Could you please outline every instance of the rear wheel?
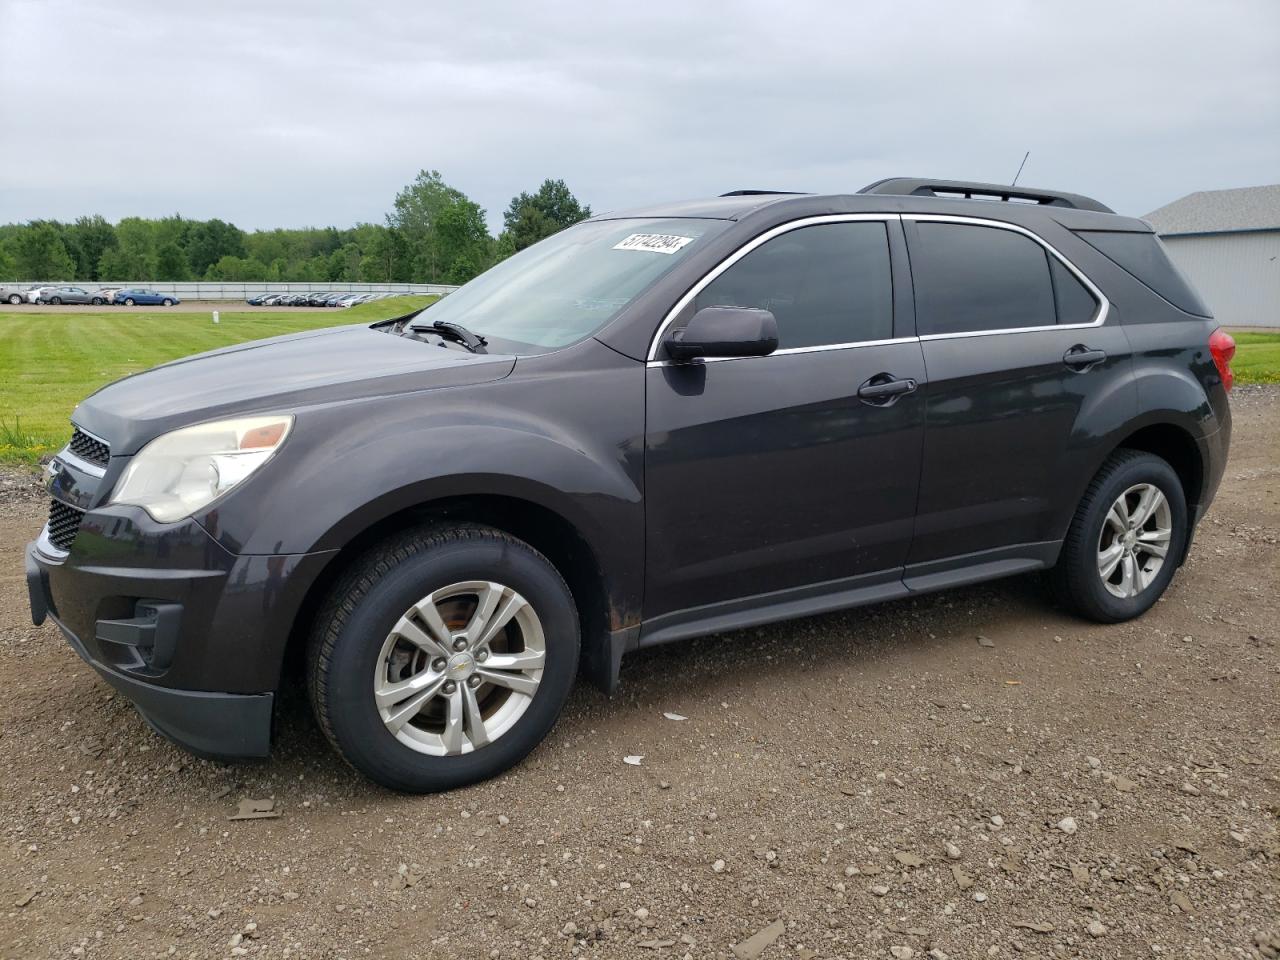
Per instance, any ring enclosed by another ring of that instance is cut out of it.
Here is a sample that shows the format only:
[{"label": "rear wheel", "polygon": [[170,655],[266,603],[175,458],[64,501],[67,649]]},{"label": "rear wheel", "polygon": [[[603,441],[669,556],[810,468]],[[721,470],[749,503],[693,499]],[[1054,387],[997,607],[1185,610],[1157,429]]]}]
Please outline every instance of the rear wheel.
[{"label": "rear wheel", "polygon": [[173,300],[166,297],[163,301],[164,306],[168,307],[173,305]]},{"label": "rear wheel", "polygon": [[1117,622],[1141,615],[1159,599],[1173,577],[1188,535],[1188,512],[1184,491],[1178,475],[1166,461],[1154,455],[1136,450],[1121,450],[1112,455],[1092,481],[1075,514],[1053,576],[1055,592],[1062,603],[1080,615],[1101,622]]},{"label": "rear wheel", "polygon": [[50,298],[50,303],[54,305],[61,305],[62,301],[60,297],[55,296]]},{"label": "rear wheel", "polygon": [[124,302],[126,306],[134,306],[136,301],[132,298],[126,298]]},{"label": "rear wheel", "polygon": [[320,725],[338,752],[354,767],[381,785],[409,792],[436,792],[489,778],[516,764],[546,736],[559,714],[576,675],[580,629],[571,593],[554,567],[532,547],[497,530],[476,526],[415,530],[366,554],[337,585],[318,617],[309,648],[308,677],[312,705]]},{"label": "rear wheel", "polygon": [[95,297],[91,300],[93,305],[101,305],[104,303],[104,299],[100,297]]}]

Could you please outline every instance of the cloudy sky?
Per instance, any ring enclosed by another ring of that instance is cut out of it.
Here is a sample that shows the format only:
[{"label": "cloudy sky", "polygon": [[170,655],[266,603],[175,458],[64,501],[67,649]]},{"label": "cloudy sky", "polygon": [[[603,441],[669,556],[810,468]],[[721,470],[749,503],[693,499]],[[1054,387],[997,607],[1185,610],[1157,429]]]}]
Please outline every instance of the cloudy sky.
[{"label": "cloudy sky", "polygon": [[1021,182],[1091,194],[1125,213],[1141,215],[1190,191],[1280,182],[1280,1],[1106,0],[851,3],[843,2],[611,3],[229,0],[205,4],[127,0],[0,0],[0,222],[82,215],[223,217],[245,228],[355,223],[383,218],[396,192],[422,168],[433,168],[485,207],[494,225],[512,194],[557,176],[598,211],[747,187],[829,192],[854,190],[886,175],[918,175],[1009,182],[1027,149],[1032,152]]}]

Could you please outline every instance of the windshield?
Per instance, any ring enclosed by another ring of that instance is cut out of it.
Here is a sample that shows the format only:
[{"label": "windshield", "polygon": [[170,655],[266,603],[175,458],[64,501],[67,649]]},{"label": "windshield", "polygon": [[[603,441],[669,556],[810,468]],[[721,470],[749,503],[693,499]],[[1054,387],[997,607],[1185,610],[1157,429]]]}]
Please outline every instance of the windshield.
[{"label": "windshield", "polygon": [[445,322],[461,325],[490,342],[490,352],[541,352],[577,342],[601,329],[646,288],[702,244],[728,227],[728,221],[683,218],[602,220],[577,224],[513,255],[418,314],[413,321],[418,324]]}]

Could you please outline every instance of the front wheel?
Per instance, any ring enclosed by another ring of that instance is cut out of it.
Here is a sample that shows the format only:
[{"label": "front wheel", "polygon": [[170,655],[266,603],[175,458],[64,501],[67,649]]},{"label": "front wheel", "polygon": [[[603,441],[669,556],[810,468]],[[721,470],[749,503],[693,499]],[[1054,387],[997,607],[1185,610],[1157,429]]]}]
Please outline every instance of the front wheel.
[{"label": "front wheel", "polygon": [[54,305],[61,305],[62,301],[63,300],[59,297],[56,296],[51,298],[49,302]]},{"label": "front wheel", "polygon": [[560,713],[575,677],[580,645],[578,616],[570,591],[552,564],[530,546],[490,527],[466,526],[414,530],[366,553],[337,584],[318,616],[309,647],[308,684],[313,710],[327,737],[344,759],[369,778],[392,789],[420,793],[449,789],[492,777],[516,764],[544,738]]},{"label": "front wheel", "polygon": [[1171,581],[1186,544],[1188,532],[1188,510],[1182,483],[1173,468],[1159,456],[1135,450],[1119,450],[1106,462],[1090,484],[1076,512],[1052,578],[1060,602],[1082,616],[1103,623],[1118,622],[1140,616],[1158,600]]},{"label": "front wheel", "polygon": [[168,307],[173,306],[173,300],[166,297],[163,301],[163,306]]},{"label": "front wheel", "polygon": [[22,302],[22,298],[17,294],[12,294],[7,298],[8,302],[12,305],[18,305]]},{"label": "front wheel", "polygon": [[92,299],[92,305],[101,305],[105,302],[103,298],[96,297]]},{"label": "front wheel", "polygon": [[130,306],[131,307],[135,305],[135,300],[132,298],[126,298],[124,302],[126,306]]}]

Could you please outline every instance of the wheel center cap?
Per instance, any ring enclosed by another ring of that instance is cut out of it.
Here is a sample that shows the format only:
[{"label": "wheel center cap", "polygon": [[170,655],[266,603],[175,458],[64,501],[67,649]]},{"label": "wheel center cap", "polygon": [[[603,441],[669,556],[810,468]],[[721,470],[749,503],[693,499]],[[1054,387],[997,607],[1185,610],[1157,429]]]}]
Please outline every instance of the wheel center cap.
[{"label": "wheel center cap", "polygon": [[474,673],[476,665],[473,656],[467,652],[459,652],[449,659],[446,669],[446,675],[453,680],[464,680]]},{"label": "wheel center cap", "polygon": [[1126,549],[1132,549],[1137,541],[1137,531],[1130,530],[1123,535],[1123,543]]}]

